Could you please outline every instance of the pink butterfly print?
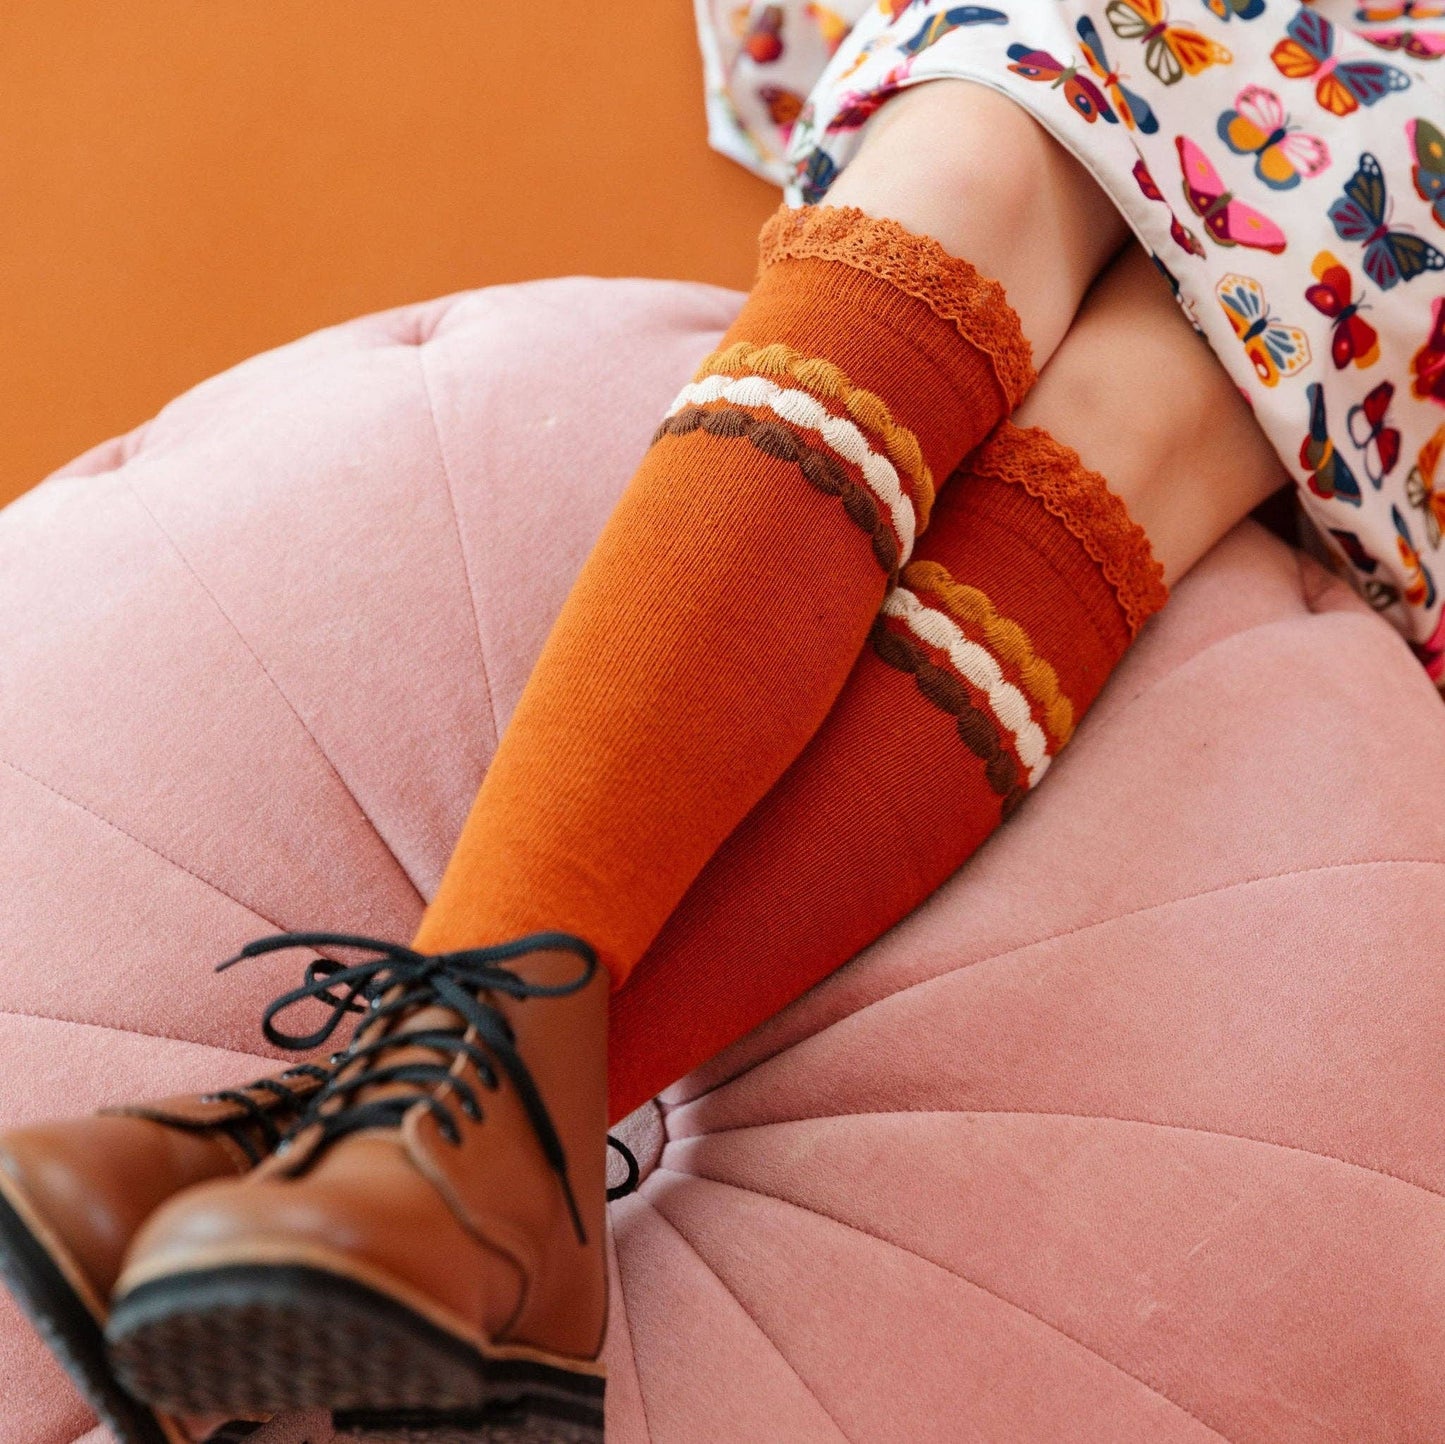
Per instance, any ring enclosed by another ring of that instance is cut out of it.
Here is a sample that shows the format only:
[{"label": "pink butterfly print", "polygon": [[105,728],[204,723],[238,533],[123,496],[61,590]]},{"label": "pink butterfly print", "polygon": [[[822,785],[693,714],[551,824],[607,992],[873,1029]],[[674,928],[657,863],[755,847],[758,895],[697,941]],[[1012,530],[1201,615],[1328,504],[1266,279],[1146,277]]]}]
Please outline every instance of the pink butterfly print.
[{"label": "pink butterfly print", "polygon": [[1287,236],[1278,225],[1253,207],[1237,199],[1227,187],[1212,162],[1196,143],[1180,135],[1176,140],[1183,176],[1183,188],[1186,199],[1216,243],[1222,246],[1242,246],[1278,254],[1287,248]]}]

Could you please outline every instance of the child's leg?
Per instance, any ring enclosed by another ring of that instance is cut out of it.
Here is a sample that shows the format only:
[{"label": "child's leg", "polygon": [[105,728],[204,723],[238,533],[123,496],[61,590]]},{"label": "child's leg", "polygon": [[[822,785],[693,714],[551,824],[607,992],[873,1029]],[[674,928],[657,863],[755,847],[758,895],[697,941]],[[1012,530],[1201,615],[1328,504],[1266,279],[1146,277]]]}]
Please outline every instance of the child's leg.
[{"label": "child's leg", "polygon": [[[1286,478],[1245,402],[1186,321],[1141,249],[1132,245],[1101,279],[1029,399],[961,471],[940,498],[933,525],[894,595],[909,606],[885,605],[886,630],[860,658],[834,708],[803,754],[711,859],[611,1007],[610,1110],[615,1120],[769,1017],[877,938],[943,882],[995,829],[1024,778],[1017,712],[1039,730],[1029,740],[1052,758],[1122,655],[1136,623],[1162,598],[1149,547],[1171,581]],[[958,668],[929,635],[929,624],[954,627],[973,675],[958,686]],[[991,696],[977,683],[991,668],[1016,690]],[[1088,464],[1099,467],[1149,539],[1143,537]]]},{"label": "child's leg", "polygon": [[[1017,106],[973,85],[952,81],[919,88],[865,147],[843,197],[860,208],[783,212],[764,231],[764,267],[752,297],[643,463],[572,591],[498,750],[416,944],[425,952],[471,946],[554,927],[586,937],[620,984],[713,851],[794,758],[825,716],[861,647],[887,586],[926,523],[932,490],[1017,402],[1031,377],[1026,336],[1046,357],[1121,236],[1121,223],[1087,175]],[[955,256],[981,255],[1004,287]]]},{"label": "child's leg", "polygon": [[[1119,235],[1101,234],[1087,180],[1065,165],[1034,172],[995,164],[991,148],[1005,144],[988,94],[963,86],[946,128],[920,136],[912,110],[876,142],[914,181],[854,192],[858,207],[780,213],[765,229],[760,279],[736,322],[662,427],[570,594],[496,754],[413,951],[388,948],[365,976],[384,1005],[369,1013],[318,1115],[283,1156],[243,1181],[182,1196],[151,1219],[133,1247],[108,1330],[116,1363],[132,1390],[177,1412],[262,1412],[292,1405],[382,1409],[470,1407],[501,1397],[597,1415],[606,1299],[604,1256],[607,978],[585,965],[592,948],[620,984],[712,854],[816,732],[861,651],[887,589],[926,525],[934,489],[1019,401],[1033,379],[1029,343],[1001,285],[928,235],[864,211],[925,196],[941,175],[942,223],[972,207],[978,246],[1007,268],[1035,214],[1049,218],[1050,281],[1028,302],[1038,355],[1048,354]],[[482,946],[546,930],[555,936],[480,955]],[[499,1362],[499,1351],[525,1356],[527,1376]]]}]

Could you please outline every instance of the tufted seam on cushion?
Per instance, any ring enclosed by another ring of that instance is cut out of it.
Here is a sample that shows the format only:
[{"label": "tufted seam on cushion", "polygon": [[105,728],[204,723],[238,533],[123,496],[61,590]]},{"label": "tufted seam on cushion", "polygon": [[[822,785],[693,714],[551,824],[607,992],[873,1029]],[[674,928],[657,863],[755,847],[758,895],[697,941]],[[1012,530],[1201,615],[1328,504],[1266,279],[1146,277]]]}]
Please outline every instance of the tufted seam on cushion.
[{"label": "tufted seam on cushion", "polygon": [[168,1034],[151,1032],[123,1025],[83,1020],[21,1010],[0,1008],[0,1017],[13,1018],[72,1027],[88,1028],[153,1040],[168,1042],[231,1054],[235,1056],[250,1059],[264,1066],[275,1062],[275,1058],[227,1046]]},{"label": "tufted seam on cushion", "polygon": [[[1384,623],[1356,612],[1331,611],[1323,612],[1304,611],[1290,616],[1257,623],[1219,638],[1187,656],[1152,680],[1138,692],[1109,714],[1110,725],[1175,678],[1192,669],[1203,660],[1247,638],[1252,638],[1263,632],[1297,626],[1302,623],[1318,625],[1345,624],[1362,625],[1375,635]],[[1398,634],[1389,628],[1384,635],[1398,639]],[[1410,672],[1420,672],[1419,666],[1411,666]]]},{"label": "tufted seam on cushion", "polygon": [[1147,1118],[1130,1118],[1117,1115],[1084,1113],[1048,1109],[936,1108],[899,1109],[861,1109],[845,1114],[804,1114],[794,1118],[770,1119],[763,1123],[733,1125],[708,1129],[700,1137],[705,1138],[812,1122],[843,1122],[857,1118],[918,1117],[1031,1117],[1117,1124],[1189,1133],[1297,1153],[1390,1180],[1445,1201],[1445,1192],[1391,1170],[1360,1162],[1336,1153],[1307,1148],[1302,1145],[1195,1125]]},{"label": "tufted seam on cushion", "polygon": [[[1240,879],[1190,893],[1182,894],[1044,935],[921,978],[873,998],[809,1034],[810,1042],[882,1005],[976,967],[1006,959],[1044,945],[1113,924],[1243,888],[1321,873],[1381,867],[1420,867],[1445,868],[1445,859],[1411,858],[1360,859],[1318,864]],[[671,1105],[662,1097],[657,1100],[665,1121],[670,1114],[691,1107],[703,1099],[773,1061],[780,1054],[775,1052],[762,1056],[698,1094]]]},{"label": "tufted seam on cushion", "polygon": [[142,509],[271,685],[273,689],[310,740],[316,751],[351,803],[356,813],[415,892],[419,901],[425,902],[420,887],[382,836],[374,821],[362,806],[329,754],[264,661],[169,531],[160,521],[131,478],[124,475],[124,480]]},{"label": "tufted seam on cushion", "polygon": [[[615,1326],[625,1331],[626,1341],[623,1351],[632,1361],[646,1444],[655,1444],[643,1374],[644,1370],[638,1357],[622,1277],[621,1252],[617,1239],[618,1227],[616,1220],[629,1210],[644,1207],[643,1201],[635,1192],[607,1205],[607,1242],[609,1257],[608,1335]],[[618,1283],[614,1290],[610,1282],[614,1270]],[[620,1326],[613,1322],[620,1317]]]},{"label": "tufted seam on cushion", "polygon": [[[709,1262],[683,1230],[644,1193],[637,1194],[653,1212],[686,1246],[750,1322],[758,1334],[769,1346],[807,1394],[830,1421],[840,1437],[850,1444],[854,1443],[832,1412],[787,1357],[780,1346],[762,1325],[756,1316]],[[667,1170],[676,1176],[686,1178],[697,1178],[701,1176],[680,1173],[676,1170]],[[702,1181],[717,1183],[703,1177]]]},{"label": "tufted seam on cushion", "polygon": [[492,740],[494,749],[500,739],[500,726],[487,661],[471,564],[464,542],[457,503],[454,480],[436,409],[424,352],[418,348],[417,355],[418,369],[424,398],[448,495],[460,559],[474,623],[474,644],[492,726]]},{"label": "tufted seam on cushion", "polygon": [[667,1171],[677,1176],[709,1183],[717,1187],[734,1189],[824,1220],[923,1262],[1033,1319],[1047,1330],[1077,1347],[1110,1368],[1130,1379],[1150,1393],[1176,1409],[1226,1444],[1233,1444],[1227,1437],[1201,1417],[1148,1381],[1090,1346],[1064,1328],[983,1284],[896,1241],[860,1228],[819,1209],[739,1184],[700,1174],[682,1172],[660,1163],[658,1171]]},{"label": "tufted seam on cushion", "polygon": [[218,884],[148,843],[80,801],[62,792],[12,761],[0,757],[0,766],[4,766],[66,803],[83,812],[164,862],[191,877],[206,887],[277,931],[283,930],[280,924],[224,889]]}]

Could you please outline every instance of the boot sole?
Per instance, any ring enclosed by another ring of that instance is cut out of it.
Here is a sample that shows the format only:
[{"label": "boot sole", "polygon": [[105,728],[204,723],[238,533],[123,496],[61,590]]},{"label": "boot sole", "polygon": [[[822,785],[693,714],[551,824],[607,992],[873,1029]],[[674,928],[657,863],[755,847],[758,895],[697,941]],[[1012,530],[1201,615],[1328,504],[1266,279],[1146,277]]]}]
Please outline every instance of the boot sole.
[{"label": "boot sole", "polygon": [[0,1269],[9,1289],[53,1355],[62,1364],[85,1399],[122,1444],[171,1444],[177,1436],[169,1434],[151,1410],[125,1392],[110,1368],[105,1351],[103,1327],[72,1286],[50,1248],[29,1225],[5,1178],[0,1174]]},{"label": "boot sole", "polygon": [[531,1359],[490,1356],[390,1297],[360,1282],[321,1269],[295,1265],[234,1265],[154,1280],[131,1291],[115,1305],[107,1332],[112,1364],[125,1386],[174,1415],[274,1413],[287,1409],[331,1409],[341,1430],[372,1438],[444,1444],[463,1438],[473,1444],[602,1444],[604,1378]]}]

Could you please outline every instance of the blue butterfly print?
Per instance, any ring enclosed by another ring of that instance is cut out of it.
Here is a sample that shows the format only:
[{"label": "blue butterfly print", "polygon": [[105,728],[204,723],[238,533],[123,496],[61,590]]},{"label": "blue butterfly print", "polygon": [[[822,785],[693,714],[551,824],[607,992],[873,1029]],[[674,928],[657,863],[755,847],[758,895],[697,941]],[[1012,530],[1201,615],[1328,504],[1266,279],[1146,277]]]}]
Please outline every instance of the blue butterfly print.
[{"label": "blue butterfly print", "polygon": [[1300,464],[1312,474],[1307,479],[1310,490],[1317,496],[1342,502],[1357,507],[1362,506],[1362,493],[1357,479],[1329,436],[1323,387],[1318,383],[1312,383],[1306,388],[1310,407],[1309,433],[1300,447]]},{"label": "blue butterfly print", "polygon": [[1220,20],[1226,22],[1234,15],[1243,21],[1252,20],[1265,12],[1265,0],[1202,0],[1207,8]]},{"label": "blue butterfly print", "polygon": [[1097,29],[1088,17],[1080,17],[1075,24],[1086,59],[1100,81],[1111,94],[1116,108],[1129,128],[1137,127],[1143,134],[1155,134],[1159,128],[1159,120],[1145,99],[1123,84],[1118,72],[1110,65],[1102,39]]},{"label": "blue butterfly print", "polygon": [[818,204],[838,177],[838,165],[825,150],[819,149],[812,152],[805,163],[796,174],[796,179],[804,205]]},{"label": "blue butterfly print", "polygon": [[999,10],[973,5],[952,8],[929,18],[915,35],[899,47],[899,54],[913,56],[932,45],[955,29],[964,26],[988,24],[1002,25],[1007,23],[1008,16]]},{"label": "blue butterfly print", "polygon": [[1426,272],[1445,269],[1445,255],[1421,237],[1403,229],[1388,229],[1388,200],[1384,173],[1375,155],[1363,153],[1354,176],[1344,185],[1344,195],[1330,206],[1328,214],[1340,239],[1364,245],[1364,272],[1382,290],[1389,290],[1402,281],[1409,281]]},{"label": "blue butterfly print", "polygon": [[1326,18],[1304,7],[1288,23],[1285,37],[1275,45],[1270,55],[1279,72],[1292,79],[1313,80],[1318,103],[1337,117],[1354,113],[1360,105],[1371,106],[1390,93],[1408,89],[1411,80],[1403,70],[1380,61],[1339,60],[1334,56],[1335,28]]}]

